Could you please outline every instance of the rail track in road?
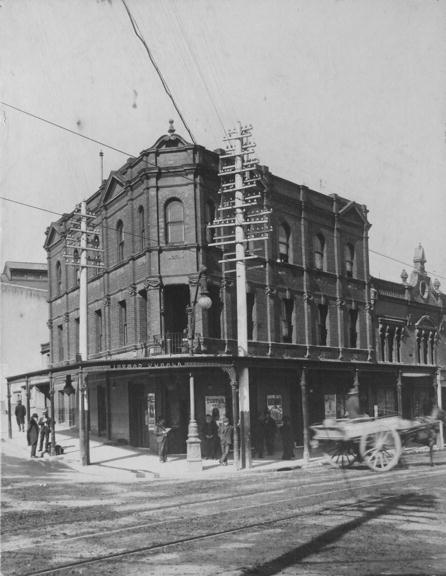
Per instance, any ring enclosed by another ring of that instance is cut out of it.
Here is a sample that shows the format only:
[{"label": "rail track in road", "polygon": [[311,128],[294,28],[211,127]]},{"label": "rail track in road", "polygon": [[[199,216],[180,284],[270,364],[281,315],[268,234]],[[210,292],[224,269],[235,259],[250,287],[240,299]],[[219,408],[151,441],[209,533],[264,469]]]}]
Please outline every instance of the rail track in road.
[{"label": "rail track in road", "polygon": [[[444,474],[444,468],[423,473],[416,470],[402,470],[393,472],[391,476],[380,476],[372,475],[350,478],[346,485],[344,475],[340,478],[304,485],[303,488],[311,488],[307,494],[296,494],[292,497],[266,500],[245,505],[245,503],[233,508],[223,510],[226,515],[235,511],[242,512],[242,522],[215,530],[207,530],[202,533],[181,537],[165,539],[142,546],[136,546],[109,553],[99,554],[86,558],[58,564],[44,569],[24,573],[23,576],[37,576],[57,573],[61,575],[74,569],[108,562],[142,554],[151,554],[184,545],[269,526],[314,513],[315,504],[305,504],[305,500],[319,499],[316,507],[323,508],[327,503],[327,497],[339,496],[344,500],[359,499],[359,492],[373,488],[379,491],[388,487],[401,485],[402,481],[414,481]],[[181,515],[158,521],[139,523],[99,532],[92,532],[60,539],[53,543],[58,544],[67,543],[85,539],[90,542],[95,538],[135,532],[135,536],[144,533],[144,529],[151,528],[155,529],[167,524],[174,524],[178,522],[187,522],[188,518]],[[300,509],[291,513],[282,513],[275,517],[264,520],[249,521],[246,511],[279,505],[299,505]],[[214,509],[198,516],[199,519],[208,520],[214,516],[221,519],[222,511]],[[279,494],[287,490],[286,486],[269,492],[264,490],[250,492],[250,497],[274,493]],[[180,510],[208,503],[200,500],[177,506]],[[213,504],[219,501],[224,502],[228,501],[228,495],[223,498],[212,499]],[[247,497],[246,493],[229,497],[237,500]],[[336,486],[334,489],[320,490],[327,485]],[[154,510],[167,509],[173,506],[165,506]]]}]

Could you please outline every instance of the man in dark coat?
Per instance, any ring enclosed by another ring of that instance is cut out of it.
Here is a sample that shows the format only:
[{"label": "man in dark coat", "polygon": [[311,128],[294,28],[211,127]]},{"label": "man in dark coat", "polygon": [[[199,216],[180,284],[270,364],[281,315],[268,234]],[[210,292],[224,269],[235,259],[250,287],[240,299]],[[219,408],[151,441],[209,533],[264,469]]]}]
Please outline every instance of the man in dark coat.
[{"label": "man in dark coat", "polygon": [[36,454],[37,444],[39,436],[39,427],[37,422],[38,416],[35,412],[30,419],[27,431],[27,440],[28,446],[31,446],[31,458],[37,457]]},{"label": "man in dark coat", "polygon": [[220,463],[227,466],[227,462],[229,450],[232,443],[233,426],[229,424],[229,419],[225,416],[219,428],[218,433],[220,439],[221,449],[221,453]]},{"label": "man in dark coat", "polygon": [[289,417],[285,416],[283,418],[283,423],[280,428],[280,432],[282,439],[283,452],[282,459],[287,460],[294,458],[294,444],[292,436],[292,431]]},{"label": "man in dark coat", "polygon": [[265,434],[265,417],[262,413],[256,421],[254,427],[254,445],[257,458],[263,458],[264,454]]},{"label": "man in dark coat", "polygon": [[216,459],[216,452],[215,448],[216,444],[216,439],[218,439],[218,429],[217,425],[215,421],[214,422],[210,414],[206,415],[206,420],[203,426],[202,432],[203,440],[203,457],[206,459]]},{"label": "man in dark coat", "polygon": [[25,431],[25,423],[26,409],[22,402],[19,398],[15,409],[15,413],[17,424],[20,432],[21,431]]},{"label": "man in dark coat", "polygon": [[163,463],[167,461],[167,444],[168,434],[171,429],[165,426],[165,420],[162,418],[160,418],[156,426],[154,431],[156,436],[156,439],[158,444],[158,448],[159,460]]},{"label": "man in dark coat", "polygon": [[268,410],[265,414],[265,424],[264,422],[265,430],[265,441],[268,455],[273,455],[274,451],[274,443],[277,426],[275,420],[271,416]]},{"label": "man in dark coat", "polygon": [[39,452],[48,452],[49,446],[49,442],[51,429],[53,424],[51,419],[48,414],[48,409],[44,408],[42,415],[38,422],[39,427],[40,431]]}]

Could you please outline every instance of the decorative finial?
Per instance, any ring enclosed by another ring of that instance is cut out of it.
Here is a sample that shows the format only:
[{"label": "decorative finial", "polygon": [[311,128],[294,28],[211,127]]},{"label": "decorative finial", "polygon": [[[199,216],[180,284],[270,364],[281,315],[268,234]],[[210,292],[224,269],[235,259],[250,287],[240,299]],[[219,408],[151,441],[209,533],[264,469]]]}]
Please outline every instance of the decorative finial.
[{"label": "decorative finial", "polygon": [[436,278],[433,283],[433,287],[436,293],[437,292],[438,294],[439,290],[440,286],[441,286],[440,281]]},{"label": "decorative finial", "polygon": [[403,269],[400,276],[403,283],[404,284],[406,284],[407,283],[408,275],[407,271],[404,269]]},{"label": "decorative finial", "polygon": [[173,137],[174,132],[175,134],[175,129],[173,125],[175,120],[171,119],[169,121],[169,127],[168,132],[170,135],[170,137]]}]

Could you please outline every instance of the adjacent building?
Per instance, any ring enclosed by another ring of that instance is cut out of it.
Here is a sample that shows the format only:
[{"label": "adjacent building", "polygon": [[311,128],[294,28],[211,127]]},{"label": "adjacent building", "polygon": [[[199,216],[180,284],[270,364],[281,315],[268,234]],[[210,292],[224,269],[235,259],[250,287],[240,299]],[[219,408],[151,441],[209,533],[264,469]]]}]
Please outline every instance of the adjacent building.
[{"label": "adjacent building", "polygon": [[[75,425],[80,372],[86,377],[90,428],[94,434],[133,445],[156,448],[153,430],[155,420],[162,415],[172,429],[170,452],[185,453],[191,412],[200,423],[213,410],[238,422],[238,369],[243,366],[249,369],[249,399],[251,427],[265,409],[290,417],[297,445],[308,444],[307,425],[330,416],[344,416],[344,396],[352,386],[358,387],[363,410],[370,414],[399,413],[408,418],[429,412],[446,387],[446,300],[438,281],[426,274],[424,249],[416,247],[413,270],[397,283],[371,277],[369,267],[369,218],[366,206],[334,194],[326,195],[273,175],[266,166],[259,167],[260,183],[265,204],[271,211],[271,237],[247,247],[255,257],[248,268],[246,289],[249,356],[237,356],[237,311],[234,273],[221,267],[222,250],[212,246],[212,223],[219,205],[219,150],[213,152],[184,140],[171,126],[168,133],[110,175],[86,202],[95,227],[90,243],[104,255],[96,260],[93,251],[88,270],[88,361],[79,361],[79,279],[76,252],[71,251],[71,263],[66,258],[70,236],[76,224],[76,209],[61,218],[47,229],[45,246],[48,256],[49,290],[50,368],[8,379],[10,386],[25,382],[29,387],[45,378],[48,383],[46,391],[59,425]],[[207,309],[199,307],[199,295],[209,296],[212,305]],[[251,435],[249,428],[240,432],[247,438]]]}]

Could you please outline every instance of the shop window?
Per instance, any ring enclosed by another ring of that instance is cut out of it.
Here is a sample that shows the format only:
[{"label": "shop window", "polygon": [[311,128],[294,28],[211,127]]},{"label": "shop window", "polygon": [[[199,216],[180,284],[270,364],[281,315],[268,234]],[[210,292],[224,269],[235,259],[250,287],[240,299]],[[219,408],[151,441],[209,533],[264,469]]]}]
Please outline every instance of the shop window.
[{"label": "shop window", "polygon": [[176,244],[184,242],[184,211],[182,202],[178,200],[172,200],[167,203],[165,210],[166,244]]},{"label": "shop window", "polygon": [[282,223],[279,228],[279,256],[278,261],[284,263],[288,263],[290,260],[290,229],[287,223]]},{"label": "shop window", "polygon": [[118,263],[122,262],[124,259],[124,236],[123,223],[120,219],[116,226],[116,241],[117,255],[117,259]]},{"label": "shop window", "polygon": [[354,274],[355,252],[354,247],[351,243],[347,243],[344,249],[345,272],[347,277],[352,278]]},{"label": "shop window", "polygon": [[325,270],[325,255],[326,245],[324,236],[321,234],[317,234],[314,238],[314,265],[316,269],[321,270]]},{"label": "shop window", "polygon": [[318,304],[319,324],[319,345],[323,346],[327,346],[327,338],[328,332],[327,328],[328,304]]},{"label": "shop window", "polygon": [[119,324],[119,345],[123,346],[127,345],[128,341],[127,326],[127,314],[126,301],[124,300],[118,303]]}]

